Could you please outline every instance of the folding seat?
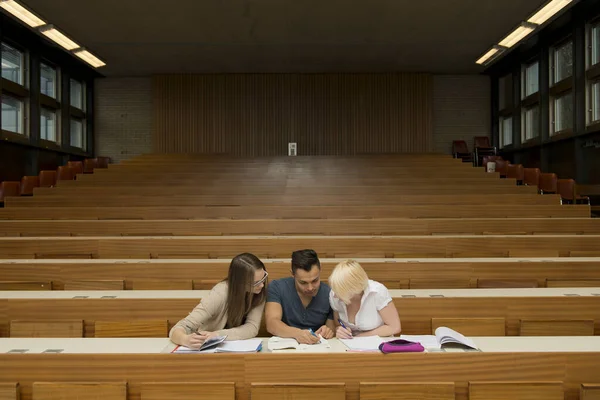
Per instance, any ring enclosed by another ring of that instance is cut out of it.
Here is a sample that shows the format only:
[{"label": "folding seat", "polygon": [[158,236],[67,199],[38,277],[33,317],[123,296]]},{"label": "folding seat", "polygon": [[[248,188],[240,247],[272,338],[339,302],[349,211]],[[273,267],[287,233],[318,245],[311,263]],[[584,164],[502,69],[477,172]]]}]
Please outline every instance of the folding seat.
[{"label": "folding seat", "polygon": [[13,197],[20,196],[20,182],[14,181],[4,181],[0,183],[0,203],[3,203],[5,197]]},{"label": "folding seat", "polygon": [[556,174],[552,173],[540,173],[539,187],[541,194],[556,194],[558,191],[558,179]]},{"label": "folding seat", "polygon": [[463,162],[472,162],[472,154],[469,152],[467,143],[463,140],[455,140],[452,145],[452,149],[453,157],[456,158],[461,158]]},{"label": "folding seat", "polygon": [[507,176],[508,166],[510,165],[509,161],[505,160],[496,160],[496,170],[500,175],[500,177],[505,177]]},{"label": "folding seat", "polygon": [[110,158],[108,157],[98,157],[96,158],[97,164],[97,168],[108,168],[108,164],[110,163]]},{"label": "folding seat", "polygon": [[496,155],[497,151],[496,147],[492,146],[490,142],[490,138],[486,136],[479,136],[474,138],[474,144],[475,160],[478,166],[480,166],[482,162],[482,158],[485,156]]},{"label": "folding seat", "polygon": [[84,170],[83,162],[79,161],[68,161],[67,164],[67,166],[72,168],[75,172],[75,174],[81,174],[85,171]]},{"label": "folding seat", "polygon": [[87,174],[92,173],[95,168],[98,168],[98,163],[97,159],[85,159],[83,163],[83,173]]},{"label": "folding seat", "polygon": [[539,186],[539,184],[541,172],[538,168],[524,168],[524,184],[528,186]]},{"label": "folding seat", "polygon": [[578,196],[576,193],[576,182],[572,179],[559,179],[557,184],[558,188],[558,192],[561,197],[561,202],[571,204],[581,203],[590,204],[590,199],[586,196]]},{"label": "folding seat", "polygon": [[507,178],[514,179],[516,179],[517,183],[517,185],[521,185],[523,183],[524,179],[524,170],[523,165],[519,164],[512,164],[507,166]]},{"label": "folding seat", "polygon": [[73,180],[75,177],[75,172],[72,167],[64,166],[59,166],[57,169],[57,181],[66,180]]},{"label": "folding seat", "polygon": [[24,176],[21,181],[20,188],[20,192],[21,196],[29,196],[33,195],[33,189],[40,186],[40,183],[39,176]]},{"label": "folding seat", "polygon": [[39,178],[39,186],[42,187],[53,187],[56,185],[57,177],[57,173],[56,171],[48,170],[42,170],[44,171],[40,171]]}]

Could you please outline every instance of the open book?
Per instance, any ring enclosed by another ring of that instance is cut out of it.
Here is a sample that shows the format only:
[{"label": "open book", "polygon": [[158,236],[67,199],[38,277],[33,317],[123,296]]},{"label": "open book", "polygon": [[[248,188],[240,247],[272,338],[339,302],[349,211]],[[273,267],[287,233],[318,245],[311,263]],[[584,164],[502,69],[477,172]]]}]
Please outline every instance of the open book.
[{"label": "open book", "polygon": [[178,346],[172,353],[252,353],[262,351],[262,339],[249,339],[247,340],[221,341],[216,344],[209,344],[208,346],[204,346],[198,350],[190,349],[184,346]]},{"label": "open book", "polygon": [[296,339],[292,338],[271,337],[268,341],[268,349],[271,351],[298,350],[318,351],[321,349],[326,349],[330,348],[329,342],[320,335],[319,334],[320,342],[314,345],[304,344],[300,344]]},{"label": "open book", "polygon": [[456,331],[446,327],[440,327],[435,330],[435,335],[401,335],[401,339],[403,339],[414,342],[418,342],[427,349],[440,349],[445,345],[453,346],[451,345],[465,346],[472,349],[478,350],[477,346],[471,339],[464,336]]}]

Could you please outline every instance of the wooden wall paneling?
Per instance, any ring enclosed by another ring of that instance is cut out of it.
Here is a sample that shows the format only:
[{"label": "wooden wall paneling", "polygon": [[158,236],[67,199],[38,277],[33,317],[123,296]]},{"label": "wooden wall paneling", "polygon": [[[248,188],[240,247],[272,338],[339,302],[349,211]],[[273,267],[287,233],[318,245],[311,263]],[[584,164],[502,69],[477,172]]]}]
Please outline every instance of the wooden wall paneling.
[{"label": "wooden wall paneling", "polygon": [[10,337],[17,338],[80,338],[84,337],[83,324],[83,320],[45,320],[40,319],[36,320],[10,320]]},{"label": "wooden wall paneling", "polygon": [[504,318],[432,318],[431,321],[432,326],[431,333],[435,335],[435,330],[439,327],[447,327],[457,331],[466,336],[506,336],[506,322]]},{"label": "wooden wall paneling", "polygon": [[409,383],[383,382],[360,382],[360,400],[386,400],[390,399],[401,400],[455,400],[455,387],[454,382]]},{"label": "wooden wall paneling", "polygon": [[218,383],[212,382],[197,382],[154,382],[141,384],[141,400],[154,400],[183,399],[181,398],[200,400],[235,400],[235,382],[229,382]]},{"label": "wooden wall paneling", "polygon": [[346,400],[346,389],[344,383],[251,383],[251,400],[279,400],[283,399],[290,400],[311,400],[317,398],[324,400]]},{"label": "wooden wall paneling", "polygon": [[471,381],[469,384],[469,400],[503,400],[507,399],[524,400],[564,400],[564,391],[562,382],[534,382],[512,381],[488,382],[475,382]]},{"label": "wooden wall paneling", "polygon": [[82,399],[91,400],[127,400],[127,383],[91,382],[87,383],[73,382],[33,382],[33,400],[78,400]]},{"label": "wooden wall paneling", "polygon": [[521,319],[520,332],[520,336],[594,336],[595,327],[594,320],[563,319],[555,318],[557,319],[549,319],[545,320],[541,319]]},{"label": "wooden wall paneling", "polygon": [[1,383],[0,384],[0,400],[19,400],[19,384],[17,383],[7,383],[3,382]]},{"label": "wooden wall paneling", "polygon": [[600,383],[582,383],[580,391],[580,400],[600,400]]},{"label": "wooden wall paneling", "polygon": [[168,324],[167,320],[146,320],[137,319],[133,320],[121,321],[116,320],[112,321],[96,321],[95,326],[95,337],[100,338],[108,338],[115,337],[128,338],[126,337],[135,338],[145,337],[147,338],[166,337],[168,333]]},{"label": "wooden wall paneling", "polygon": [[106,291],[117,290],[124,290],[125,285],[123,280],[71,280],[64,283],[64,290],[80,290],[84,291],[89,290],[102,290]]}]

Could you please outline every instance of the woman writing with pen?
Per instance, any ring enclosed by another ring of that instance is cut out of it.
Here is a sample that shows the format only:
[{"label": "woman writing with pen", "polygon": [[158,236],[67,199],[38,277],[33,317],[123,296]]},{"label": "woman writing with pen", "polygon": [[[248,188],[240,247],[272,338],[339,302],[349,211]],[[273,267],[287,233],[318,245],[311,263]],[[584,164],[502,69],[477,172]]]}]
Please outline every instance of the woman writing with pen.
[{"label": "woman writing with pen", "polygon": [[334,319],[336,326],[336,337],[346,339],[356,336],[391,336],[399,334],[401,330],[400,319],[396,308],[386,287],[380,283],[369,279],[366,273],[359,263],[353,260],[347,260],[338,264],[334,269],[328,280],[331,288],[330,297],[330,304],[334,312]]}]

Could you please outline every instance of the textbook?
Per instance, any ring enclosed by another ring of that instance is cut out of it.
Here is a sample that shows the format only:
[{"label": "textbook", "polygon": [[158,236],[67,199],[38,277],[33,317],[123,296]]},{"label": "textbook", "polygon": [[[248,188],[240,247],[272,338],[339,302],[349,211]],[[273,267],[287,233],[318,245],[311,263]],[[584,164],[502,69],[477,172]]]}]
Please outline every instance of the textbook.
[{"label": "textbook", "polygon": [[271,337],[268,341],[268,348],[270,351],[293,350],[302,350],[317,351],[320,349],[327,349],[331,347],[326,339],[319,335],[320,341],[319,343],[313,345],[305,344],[300,344],[296,339],[292,338]]},{"label": "textbook", "polygon": [[431,349],[440,349],[445,345],[453,346],[452,345],[464,346],[472,349],[479,350],[476,344],[470,339],[456,331],[446,327],[440,327],[435,330],[435,335],[401,335],[400,339],[403,339],[414,342],[419,342],[423,347]]},{"label": "textbook", "polygon": [[254,339],[227,341],[222,341],[216,345],[212,345],[203,349],[197,350],[190,349],[184,346],[178,346],[172,353],[251,353],[260,352],[262,349],[262,339]]},{"label": "textbook", "polygon": [[184,346],[177,346],[173,352],[175,353],[196,352],[203,352],[207,350],[215,347],[224,342],[227,336],[218,336],[208,340],[202,345],[200,349],[197,350],[188,348]]}]

